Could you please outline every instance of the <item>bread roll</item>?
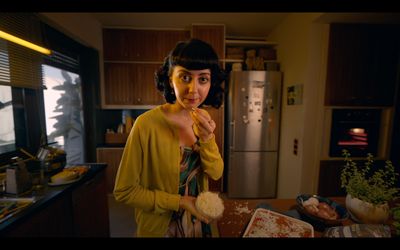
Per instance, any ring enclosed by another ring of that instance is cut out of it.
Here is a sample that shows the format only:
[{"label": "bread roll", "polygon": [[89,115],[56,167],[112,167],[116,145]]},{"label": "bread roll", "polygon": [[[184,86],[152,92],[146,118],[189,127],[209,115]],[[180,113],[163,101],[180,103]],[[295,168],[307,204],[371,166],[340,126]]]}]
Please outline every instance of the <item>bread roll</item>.
[{"label": "bread roll", "polygon": [[[199,109],[199,113],[200,111],[205,117],[206,115],[207,119],[211,119],[211,117],[209,113],[205,110],[203,109],[197,108],[198,111]],[[198,127],[194,122],[192,127],[193,127],[194,134],[198,137],[199,137],[199,131]],[[196,109],[194,108],[192,108],[192,111],[195,111]]]},{"label": "bread roll", "polygon": [[196,200],[196,201],[195,205],[197,210],[206,216],[212,219],[216,219],[220,218],[223,214],[224,209],[224,205],[222,200],[217,193],[206,191],[208,192],[204,192],[200,193]]},{"label": "bread roll", "polygon": [[57,183],[61,183],[73,180],[77,178],[78,178],[79,174],[78,172],[70,171],[62,170],[64,171],[62,171],[51,177],[51,182],[57,184]]}]

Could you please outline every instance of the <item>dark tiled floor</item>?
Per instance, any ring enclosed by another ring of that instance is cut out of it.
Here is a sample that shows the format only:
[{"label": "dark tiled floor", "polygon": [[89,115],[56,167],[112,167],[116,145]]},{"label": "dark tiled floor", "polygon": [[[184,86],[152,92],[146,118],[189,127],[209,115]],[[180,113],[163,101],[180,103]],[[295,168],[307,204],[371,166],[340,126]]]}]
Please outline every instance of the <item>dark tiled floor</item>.
[{"label": "dark tiled floor", "polygon": [[110,228],[110,237],[134,237],[136,227],[134,219],[134,209],[122,203],[116,202],[112,194],[109,194],[108,197],[109,210]]}]

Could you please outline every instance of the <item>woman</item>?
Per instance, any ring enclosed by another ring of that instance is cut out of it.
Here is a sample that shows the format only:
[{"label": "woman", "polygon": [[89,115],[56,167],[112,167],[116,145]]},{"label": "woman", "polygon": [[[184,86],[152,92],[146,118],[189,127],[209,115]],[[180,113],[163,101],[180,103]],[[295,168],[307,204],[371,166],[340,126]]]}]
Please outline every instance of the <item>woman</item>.
[{"label": "woman", "polygon": [[210,219],[200,213],[195,207],[196,195],[203,191],[208,191],[208,177],[217,180],[223,175],[223,162],[217,146],[213,132],[216,125],[205,110],[198,107],[204,104],[219,108],[222,103],[223,91],[221,85],[226,76],[219,66],[218,57],[210,45],[200,40],[192,39],[185,42],[179,42],[166,58],[164,64],[155,74],[157,89],[162,92],[167,103],[146,112],[137,118],[128,138],[116,178],[114,193],[115,199],[135,207],[135,216],[137,227],[137,236],[163,237],[168,236],[178,237],[183,236],[210,236]]}]

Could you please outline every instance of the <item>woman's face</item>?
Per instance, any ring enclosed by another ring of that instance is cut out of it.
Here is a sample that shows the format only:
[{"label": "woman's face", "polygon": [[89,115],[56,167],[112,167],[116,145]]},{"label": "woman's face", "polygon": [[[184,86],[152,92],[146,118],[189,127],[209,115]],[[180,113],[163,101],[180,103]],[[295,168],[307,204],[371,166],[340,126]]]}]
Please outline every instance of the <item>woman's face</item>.
[{"label": "woman's face", "polygon": [[173,70],[171,78],[170,77],[171,86],[174,90],[177,101],[183,108],[188,109],[195,108],[199,106],[206,98],[210,89],[211,85],[211,73],[210,69],[196,70],[189,70],[181,66],[175,66]]}]

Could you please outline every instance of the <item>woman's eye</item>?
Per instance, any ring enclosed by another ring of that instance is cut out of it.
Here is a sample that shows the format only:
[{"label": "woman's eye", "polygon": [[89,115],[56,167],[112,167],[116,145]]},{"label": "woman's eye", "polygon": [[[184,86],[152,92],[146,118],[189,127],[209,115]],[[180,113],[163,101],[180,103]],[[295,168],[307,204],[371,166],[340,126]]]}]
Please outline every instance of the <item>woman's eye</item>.
[{"label": "woman's eye", "polygon": [[191,79],[190,75],[181,75],[180,78],[183,82],[190,82],[191,80]]},{"label": "woman's eye", "polygon": [[209,78],[207,77],[200,77],[199,81],[201,82],[199,83],[205,84],[209,82]]}]

